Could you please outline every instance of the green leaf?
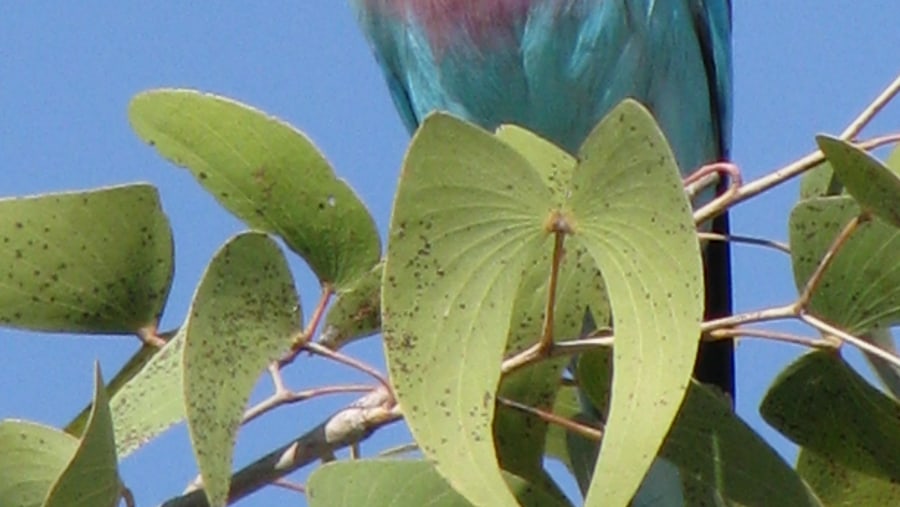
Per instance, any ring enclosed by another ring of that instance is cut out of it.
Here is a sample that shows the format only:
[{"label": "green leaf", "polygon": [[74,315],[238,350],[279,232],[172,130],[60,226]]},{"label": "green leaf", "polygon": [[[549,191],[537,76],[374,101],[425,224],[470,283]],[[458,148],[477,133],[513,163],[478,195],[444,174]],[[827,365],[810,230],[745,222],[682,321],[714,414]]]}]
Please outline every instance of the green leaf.
[{"label": "green leaf", "polygon": [[[591,305],[593,320],[608,323],[610,312],[602,277],[599,270],[584,248],[567,249],[562,261],[557,282],[556,312],[553,331],[556,341],[575,339],[582,333],[585,311]],[[506,470],[537,483],[544,479],[543,462],[547,423],[532,415],[501,406],[494,419],[494,434],[501,466]],[[525,274],[516,296],[506,356],[521,352],[536,342],[542,333],[548,296],[549,268],[552,262],[552,251],[544,250],[540,258],[532,262],[532,268]],[[496,135],[526,158],[544,179],[556,202],[563,202],[575,168],[575,159],[551,143],[524,129],[507,125],[500,128]],[[526,405],[549,410],[560,386],[560,377],[569,359],[561,358],[546,360],[508,375],[502,380],[499,395]]]},{"label": "green leaf", "polygon": [[703,308],[701,255],[690,208],[675,161],[664,137],[649,112],[635,101],[626,100],[609,113],[582,145],[568,205],[576,244],[584,246],[601,268],[610,298],[616,339],[614,350],[614,371],[609,414],[593,481],[586,498],[586,505],[626,505],[642,481],[674,419],[690,380],[698,345]]},{"label": "green leaf", "polygon": [[[900,404],[886,396],[868,383],[838,356],[829,351],[807,353],[782,372],[777,378],[764,399],[760,409],[763,418],[785,436],[827,462],[882,481],[900,484]],[[821,482],[822,478],[810,477],[816,482]]]},{"label": "green leaf", "polygon": [[169,342],[154,354],[144,367],[130,379],[111,397],[110,404],[116,434],[117,452],[123,458],[166,430],[184,419],[185,413],[182,379],[182,354],[184,347],[185,334],[183,325]]},{"label": "green leaf", "polygon": [[84,191],[0,199],[0,290],[0,324],[31,330],[74,333],[130,334],[142,329],[155,326],[168,294],[173,272],[173,243],[168,221],[162,210],[156,189],[145,183]]},{"label": "green leaf", "polygon": [[843,140],[826,136],[817,136],[818,145],[831,164],[835,173],[850,194],[860,203],[861,207],[896,227],[900,227],[900,177],[875,158],[866,152]]},{"label": "green leaf", "polygon": [[0,465],[0,505],[20,507],[39,507],[56,479],[66,466],[78,448],[78,440],[70,435],[53,428],[26,421],[12,420],[0,421]]},{"label": "green leaf", "polygon": [[392,215],[382,299],[382,316],[387,360],[393,384],[411,430],[418,444],[444,477],[474,505],[516,505],[500,474],[491,431],[501,365],[520,276],[530,262],[552,247],[552,237],[544,231],[544,223],[552,196],[535,170],[515,150],[489,133],[440,113],[427,118],[415,136],[407,154]]},{"label": "green leaf", "polygon": [[252,390],[265,368],[289,349],[293,339],[301,330],[300,306],[293,280],[285,259],[276,243],[264,234],[251,232],[238,235],[227,242],[211,261],[194,296],[186,326],[186,336],[183,355],[184,367],[184,396],[191,439],[207,497],[212,506],[224,506],[227,501],[230,480],[233,448],[246,404]]},{"label": "green leaf", "polygon": [[[152,345],[145,344],[137,350],[133,356],[126,362],[106,386],[107,395],[112,398],[143,370],[156,354],[160,352],[162,348]],[[65,431],[73,436],[80,437],[86,424],[93,405],[89,403],[75,418],[66,425]],[[160,337],[168,341],[174,336],[175,330],[160,334]]]},{"label": "green leaf", "polygon": [[308,138],[287,124],[240,103],[216,96],[189,90],[162,89],[138,94],[129,106],[129,119],[138,136],[153,146],[167,159],[190,170],[199,183],[226,208],[251,227],[279,235],[290,248],[305,259],[322,283],[329,283],[341,289],[361,276],[377,262],[380,252],[380,240],[373,220],[364,206],[346,182],[336,177],[328,163]]},{"label": "green leaf", "polygon": [[804,173],[800,180],[800,200],[842,194],[843,188],[839,181],[834,177],[831,165],[826,160],[814,168]]},{"label": "green leaf", "polygon": [[[834,258],[816,290],[810,304],[811,312],[852,333],[861,334],[877,327],[887,327],[900,323],[900,259],[896,254],[900,249],[900,230],[876,219],[861,224]],[[797,204],[791,214],[789,227],[794,276],[798,291],[802,289],[838,234],[851,219],[859,215],[860,207],[849,196],[808,199]]]},{"label": "green leaf", "polygon": [[316,341],[333,350],[337,350],[349,343],[372,335],[378,332],[381,326],[380,317],[380,306],[381,286],[383,274],[383,263],[379,263],[367,273],[339,293],[334,303],[329,309],[325,321],[324,329]]},{"label": "green leaf", "polygon": [[[659,453],[671,467],[676,467],[683,484],[689,486],[683,495],[710,495],[740,505],[762,505],[775,507],[818,506],[819,502],[807,492],[806,487],[791,467],[752,429],[734,413],[728,400],[708,386],[692,382],[676,419]],[[578,366],[578,378],[584,392],[603,418],[609,401],[609,381],[601,379],[610,371],[604,356],[604,349],[581,356]],[[648,476],[642,489],[651,483],[652,478]],[[594,370],[601,375],[587,375]]]},{"label": "green leaf", "polygon": [[862,473],[835,461],[824,458],[811,451],[803,449],[798,456],[797,470],[822,500],[825,505],[846,507],[869,506],[877,507],[900,504],[900,483],[894,482]]},{"label": "green leaf", "polygon": [[114,507],[118,504],[124,487],[118,475],[116,448],[110,408],[99,365],[97,363],[94,374],[94,393],[91,414],[78,447],[71,460],[54,483],[44,502],[43,507]]},{"label": "green leaf", "polygon": [[900,146],[896,146],[889,156],[886,158],[885,164],[888,168],[896,174],[900,176]]},{"label": "green leaf", "polygon": [[776,507],[820,506],[818,500],[808,492],[803,482],[792,468],[748,425],[734,414],[729,401],[709,387],[693,382],[681,410],[659,455],[678,467],[681,475],[715,492],[718,497],[740,505],[760,505]]},{"label": "green leaf", "polygon": [[[433,507],[468,507],[472,505],[446,482],[430,463],[419,460],[378,460],[337,461],[320,466],[311,474],[308,485],[308,497],[311,507],[356,507],[360,506],[375,507],[383,506],[404,507],[415,507],[426,505]],[[524,507],[561,507],[569,504],[543,492],[512,474],[504,474],[504,479]]]}]

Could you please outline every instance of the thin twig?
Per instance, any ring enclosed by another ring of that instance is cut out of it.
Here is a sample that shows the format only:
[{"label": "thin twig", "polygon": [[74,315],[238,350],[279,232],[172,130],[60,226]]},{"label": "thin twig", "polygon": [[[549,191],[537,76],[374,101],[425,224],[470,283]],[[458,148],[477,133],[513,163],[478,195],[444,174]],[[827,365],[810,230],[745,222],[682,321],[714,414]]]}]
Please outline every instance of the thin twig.
[{"label": "thin twig", "polygon": [[804,346],[814,348],[835,348],[835,343],[829,340],[818,338],[813,338],[770,330],[764,329],[757,329],[745,327],[739,327],[727,329],[719,329],[711,332],[706,340],[711,340],[739,338],[761,338]]},{"label": "thin twig", "polygon": [[555,322],[555,316],[556,296],[559,274],[563,256],[564,248],[565,232],[562,230],[554,230],[554,246],[548,289],[547,301],[542,333],[538,346],[538,353],[542,355],[549,354],[554,345],[554,335],[553,330]]},{"label": "thin twig", "polygon": [[[727,209],[790,180],[795,177],[821,164],[825,159],[821,151],[817,150],[782,168],[741,186],[727,203],[711,203],[700,208],[694,214],[695,223],[702,223],[718,215]],[[892,134],[871,139],[864,142],[854,143],[858,148],[868,151],[886,145],[900,142],[900,134]]]},{"label": "thin twig", "polygon": [[297,356],[306,344],[310,342],[334,293],[334,288],[329,284],[323,284],[319,300],[311,318],[302,332],[295,337],[290,352],[278,362],[282,366],[289,364],[295,360]]},{"label": "thin twig", "polygon": [[837,254],[860,225],[868,220],[868,214],[864,212],[850,220],[835,238],[809,278],[795,304],[798,311],[806,309],[815,291],[818,287],[828,268],[831,264]]},{"label": "thin twig", "polygon": [[512,408],[539,418],[549,423],[555,424],[594,441],[598,441],[602,439],[603,432],[596,428],[589,426],[541,409],[517,402],[517,401],[502,397],[498,397],[497,400],[499,404]]},{"label": "thin twig", "polygon": [[789,319],[797,317],[797,313],[794,304],[790,304],[784,306],[771,308],[738,314],[717,319],[706,321],[701,324],[701,331],[704,333],[709,333],[718,329],[731,328],[746,324],[763,322],[775,320]]},{"label": "thin twig", "polygon": [[735,243],[740,243],[771,248],[790,255],[791,252],[788,244],[763,238],[738,235],[729,235],[707,232],[698,232],[698,235],[701,240],[716,241],[723,241]]},{"label": "thin twig", "polygon": [[[708,185],[717,184],[723,172],[729,176],[729,187],[702,208],[708,207],[726,209],[740,188],[743,183],[741,172],[737,165],[729,162],[717,162],[702,167],[683,180],[686,190],[691,199]],[[697,219],[695,211],[695,223],[700,224],[706,221]]]},{"label": "thin twig", "polygon": [[504,360],[501,366],[501,374],[507,375],[515,371],[545,359],[554,357],[575,355],[593,350],[599,347],[607,347],[612,345],[614,340],[611,334],[606,335],[555,343],[549,352],[543,352],[539,343]]},{"label": "thin twig", "polygon": [[370,385],[360,384],[353,384],[349,385],[343,385],[327,386],[299,391],[292,391],[285,389],[279,389],[275,393],[256,405],[246,411],[241,424],[246,424],[267,412],[282,405],[296,403],[308,400],[317,397],[331,394],[348,393],[363,393],[372,391],[374,387]]},{"label": "thin twig", "polygon": [[900,91],[900,75],[892,82],[886,88],[841,134],[840,139],[849,140],[855,138],[862,130]]},{"label": "thin twig", "polygon": [[799,319],[811,326],[824,333],[835,337],[856,347],[881,358],[895,366],[900,368],[900,358],[891,353],[880,348],[858,337],[852,335],[829,324],[810,314],[804,313],[799,315]]},{"label": "thin twig", "polygon": [[123,486],[120,495],[124,501],[127,507],[136,507],[136,504],[134,496],[132,492],[129,488]]},{"label": "thin twig", "polygon": [[280,479],[273,482],[272,485],[278,487],[294,492],[305,494],[306,490],[305,486],[288,481],[285,479]]},{"label": "thin twig", "polygon": [[314,342],[310,342],[305,344],[303,348],[308,351],[356,369],[374,378],[385,388],[389,391],[393,390],[388,380],[375,368],[363,362]]}]

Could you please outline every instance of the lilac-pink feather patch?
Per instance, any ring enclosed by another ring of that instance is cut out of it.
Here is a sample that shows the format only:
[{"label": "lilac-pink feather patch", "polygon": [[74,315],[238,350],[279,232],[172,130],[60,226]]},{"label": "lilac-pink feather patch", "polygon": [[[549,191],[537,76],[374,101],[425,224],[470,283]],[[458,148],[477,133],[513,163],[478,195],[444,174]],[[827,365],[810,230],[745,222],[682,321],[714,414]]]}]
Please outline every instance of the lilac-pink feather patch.
[{"label": "lilac-pink feather patch", "polygon": [[484,49],[516,41],[515,30],[525,19],[534,0],[364,0],[370,8],[384,15],[415,23],[429,38],[433,51],[440,53],[459,41],[461,34],[477,46]]}]

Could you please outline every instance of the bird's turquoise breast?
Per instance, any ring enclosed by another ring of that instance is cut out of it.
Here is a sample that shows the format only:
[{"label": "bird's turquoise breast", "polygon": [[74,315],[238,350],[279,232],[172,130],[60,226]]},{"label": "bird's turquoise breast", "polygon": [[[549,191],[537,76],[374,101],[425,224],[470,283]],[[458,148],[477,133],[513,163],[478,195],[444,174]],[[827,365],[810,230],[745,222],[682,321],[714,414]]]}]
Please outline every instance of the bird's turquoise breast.
[{"label": "bird's turquoise breast", "polygon": [[[698,2],[690,0],[506,0],[506,10],[495,10],[494,18],[480,19],[464,9],[466,0],[446,1],[459,9],[445,8],[444,17],[436,17],[434,0],[356,0],[362,7],[362,23],[371,40],[381,51],[380,58],[394,97],[411,130],[429,111],[445,110],[491,129],[503,123],[515,123],[536,131],[573,153],[602,116],[625,97],[633,97],[650,107],[671,143],[683,172],[720,157],[720,122],[709,80],[709,58],[695,29]],[[727,13],[723,11],[721,22],[727,23]]]}]

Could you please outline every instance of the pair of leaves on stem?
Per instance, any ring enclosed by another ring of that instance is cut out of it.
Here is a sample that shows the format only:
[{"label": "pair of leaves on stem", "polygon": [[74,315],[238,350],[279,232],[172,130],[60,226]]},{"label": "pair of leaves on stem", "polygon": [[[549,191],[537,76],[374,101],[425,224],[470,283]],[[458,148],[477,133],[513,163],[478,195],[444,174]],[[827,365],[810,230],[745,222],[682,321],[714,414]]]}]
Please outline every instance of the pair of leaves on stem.
[{"label": "pair of leaves on stem", "polygon": [[[584,144],[575,162],[531,135],[528,143],[500,132],[496,136],[447,116],[435,115],[424,122],[407,154],[393,212],[382,296],[385,343],[392,382],[414,437],[440,474],[466,499],[476,505],[516,505],[498,465],[492,429],[502,364],[519,287],[536,272],[549,278],[555,237],[550,223],[565,221],[567,256],[582,252],[584,264],[601,268],[608,293],[617,337],[612,401],[601,453],[586,503],[627,504],[650,465],[684,396],[693,365],[702,310],[700,253],[688,204],[672,154],[649,113],[635,102],[627,101],[611,112]],[[585,306],[565,308],[579,324]]]},{"label": "pair of leaves on stem", "polygon": [[[804,179],[802,199],[795,207],[790,217],[790,239],[795,280],[801,290],[838,234],[848,222],[865,210],[875,217],[860,225],[836,255],[813,296],[809,309],[815,314],[852,333],[864,334],[872,330],[900,324],[900,257],[897,253],[900,249],[900,159],[893,170],[865,152],[844,141],[821,136],[819,143],[829,162],[828,166],[817,169]],[[831,167],[851,195],[834,193],[833,183],[816,184],[832,180]]]},{"label": "pair of leaves on stem", "polygon": [[[800,200],[790,215],[790,237],[794,274],[798,289],[802,289],[833,242],[848,223],[865,212],[872,218],[861,223],[837,252],[816,288],[808,311],[841,328],[894,351],[890,327],[900,323],[900,205],[900,150],[895,150],[885,163],[845,141],[820,135],[818,142],[828,161],[803,177]],[[900,428],[897,423],[900,406],[895,399],[900,391],[897,368],[874,356],[869,358],[893,399],[873,388],[837,355],[825,352],[808,353],[780,375],[760,408],[767,421],[802,447],[796,469],[826,504],[883,505],[900,503],[900,474],[892,457],[900,453]]]}]

